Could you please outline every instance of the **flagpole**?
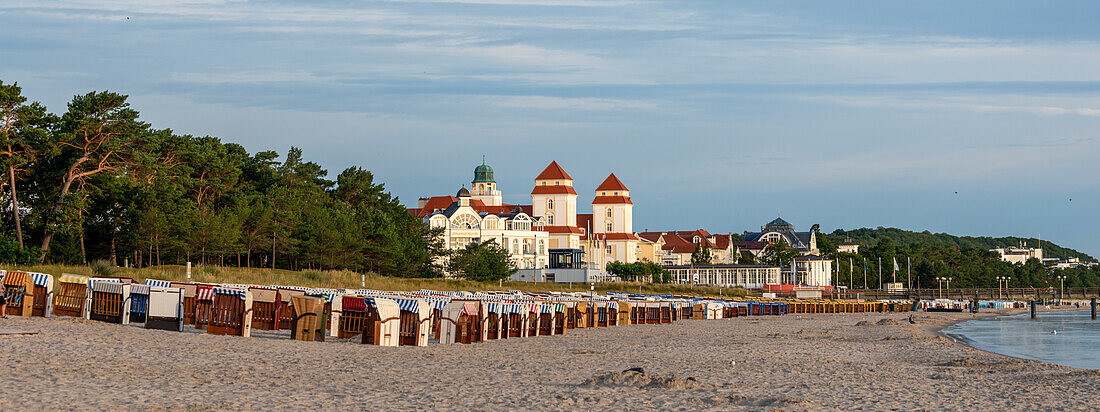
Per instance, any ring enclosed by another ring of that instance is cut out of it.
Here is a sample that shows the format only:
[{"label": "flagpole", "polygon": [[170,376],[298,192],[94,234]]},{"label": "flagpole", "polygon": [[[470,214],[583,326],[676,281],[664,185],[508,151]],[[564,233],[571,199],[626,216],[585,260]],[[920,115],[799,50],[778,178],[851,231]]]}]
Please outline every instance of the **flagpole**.
[{"label": "flagpole", "polygon": [[911,258],[907,256],[907,277],[908,289],[912,289],[911,267]]},{"label": "flagpole", "polygon": [[878,289],[882,289],[882,281],[881,260],[881,255],[878,259],[878,279],[879,283],[878,285]]}]

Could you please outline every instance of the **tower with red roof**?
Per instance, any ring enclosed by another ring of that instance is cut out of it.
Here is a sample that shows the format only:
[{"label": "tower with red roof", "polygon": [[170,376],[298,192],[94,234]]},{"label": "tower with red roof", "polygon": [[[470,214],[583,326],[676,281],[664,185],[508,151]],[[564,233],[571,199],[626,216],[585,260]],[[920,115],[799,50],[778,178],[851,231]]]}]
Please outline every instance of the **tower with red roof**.
[{"label": "tower with red roof", "polygon": [[592,237],[600,243],[600,250],[595,250],[602,257],[601,261],[607,262],[616,261],[631,263],[635,262],[638,237],[633,233],[632,220],[632,214],[633,204],[630,198],[629,190],[613,172],[595,189],[595,196],[592,202]]},{"label": "tower with red roof", "polygon": [[577,194],[573,186],[574,180],[556,161],[552,161],[535,179],[535,186],[531,193],[533,215],[542,219],[546,231],[551,233],[550,248],[568,248],[575,249],[580,247],[580,238],[582,231],[577,226]]}]

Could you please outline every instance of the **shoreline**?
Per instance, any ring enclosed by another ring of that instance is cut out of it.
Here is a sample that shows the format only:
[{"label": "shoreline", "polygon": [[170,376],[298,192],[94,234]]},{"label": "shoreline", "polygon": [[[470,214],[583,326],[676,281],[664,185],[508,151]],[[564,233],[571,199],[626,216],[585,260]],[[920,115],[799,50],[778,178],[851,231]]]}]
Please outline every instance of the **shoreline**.
[{"label": "shoreline", "polygon": [[[925,409],[976,407],[980,409],[1089,409],[1100,371],[1083,370],[984,352],[935,333],[947,324],[976,318],[967,314],[915,312],[917,325],[907,323],[908,313],[801,314],[684,321],[665,325],[637,325],[569,330],[565,335],[491,341],[475,344],[385,348],[344,340],[317,342],[290,341],[284,332],[256,334],[251,338],[208,335],[190,328],[182,333],[67,318],[12,318],[0,320],[0,329],[36,330],[37,336],[0,336],[0,360],[10,370],[0,380],[9,390],[0,403],[4,409],[282,409],[286,408],[482,410],[487,409],[632,409],[693,410],[742,408],[769,410]],[[641,379],[622,370],[643,368]]]},{"label": "shoreline", "polygon": [[[971,340],[961,335],[947,333],[945,330],[950,327],[966,321],[983,319],[993,317],[1003,317],[1016,316],[1029,313],[1028,309],[1013,309],[1008,312],[1001,314],[990,314],[986,316],[980,316],[969,319],[962,319],[944,324],[938,331],[941,335],[967,347],[994,355],[1007,357],[1014,359],[1031,361],[1083,371],[1096,371],[1100,369],[1082,368],[1036,359],[995,352],[974,346]],[[1089,309],[1083,308],[1053,308],[1038,311],[1037,316],[1045,312],[1083,311],[1088,313]]]}]

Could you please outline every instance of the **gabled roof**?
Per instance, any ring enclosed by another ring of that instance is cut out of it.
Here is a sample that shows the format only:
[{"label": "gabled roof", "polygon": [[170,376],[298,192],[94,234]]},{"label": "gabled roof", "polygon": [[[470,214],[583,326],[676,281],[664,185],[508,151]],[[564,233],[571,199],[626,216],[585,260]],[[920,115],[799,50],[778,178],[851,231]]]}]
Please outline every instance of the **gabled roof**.
[{"label": "gabled roof", "polygon": [[593,214],[589,213],[590,214],[577,214],[576,219],[577,227],[581,228],[585,233],[587,235],[590,229],[589,229],[593,219]]},{"label": "gabled roof", "polygon": [[556,161],[552,161],[534,180],[573,180]]},{"label": "gabled roof", "polygon": [[628,191],[625,185],[612,173],[594,190],[598,191]]},{"label": "gabled roof", "polygon": [[629,197],[623,196],[597,196],[593,199],[592,204],[633,204]]},{"label": "gabled roof", "polygon": [[436,210],[442,210],[447,208],[453,203],[457,201],[457,198],[450,196],[434,196],[429,199],[423,208],[411,208],[407,209],[412,216],[423,217],[430,215]]},{"label": "gabled roof", "polygon": [[583,234],[579,227],[565,226],[544,226],[543,230],[550,233],[562,233],[579,234]]},{"label": "gabled roof", "polygon": [[531,193],[532,195],[539,194],[566,194],[577,195],[576,191],[572,186],[558,185],[549,185],[545,186],[541,185],[536,185]]},{"label": "gabled roof", "polygon": [[684,239],[680,236],[673,234],[667,234],[662,237],[665,243],[661,249],[671,251],[674,253],[692,253],[695,251],[696,245]]}]

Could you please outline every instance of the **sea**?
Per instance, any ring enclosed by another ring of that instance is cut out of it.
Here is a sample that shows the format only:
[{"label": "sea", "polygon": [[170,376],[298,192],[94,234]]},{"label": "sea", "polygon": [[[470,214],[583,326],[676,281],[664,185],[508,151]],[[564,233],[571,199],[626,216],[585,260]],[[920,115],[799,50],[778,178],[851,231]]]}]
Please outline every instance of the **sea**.
[{"label": "sea", "polygon": [[1100,319],[1092,320],[1090,310],[1076,310],[1072,311],[1039,312],[1036,319],[1030,319],[1030,313],[977,319],[961,322],[944,329],[945,335],[959,340],[979,349],[1014,357],[1034,360],[1084,369],[1100,369]]}]

